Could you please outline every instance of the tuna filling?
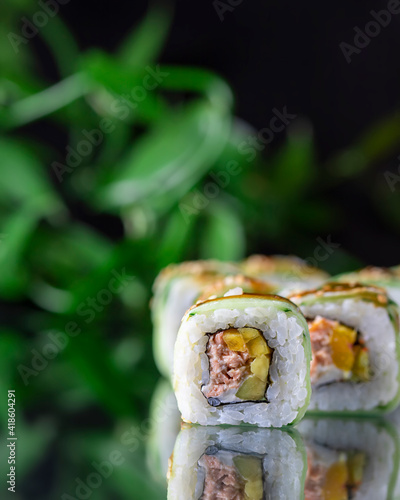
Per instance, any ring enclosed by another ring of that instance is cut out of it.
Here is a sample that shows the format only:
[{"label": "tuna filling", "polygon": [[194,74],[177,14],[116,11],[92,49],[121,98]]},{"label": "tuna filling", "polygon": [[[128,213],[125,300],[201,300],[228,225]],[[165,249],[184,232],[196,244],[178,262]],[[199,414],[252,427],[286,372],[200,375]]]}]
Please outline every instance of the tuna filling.
[{"label": "tuna filling", "polygon": [[215,406],[224,403],[265,400],[265,394],[268,386],[269,370],[273,352],[260,331],[253,328],[230,328],[209,335],[206,351],[209,362],[209,372],[208,383],[201,388],[210,405]]},{"label": "tuna filling", "polygon": [[199,461],[199,465],[204,471],[205,475],[203,493],[201,497],[202,500],[262,500],[264,492],[262,476],[262,464],[260,458],[247,455],[239,455],[226,451],[220,451],[213,455],[203,455]]},{"label": "tuna filling", "polygon": [[311,382],[314,385],[319,385],[348,380],[355,382],[363,382],[371,379],[371,370],[370,365],[369,352],[359,332],[354,329],[335,321],[318,316],[313,319],[308,319],[312,350],[312,359],[310,368]]}]

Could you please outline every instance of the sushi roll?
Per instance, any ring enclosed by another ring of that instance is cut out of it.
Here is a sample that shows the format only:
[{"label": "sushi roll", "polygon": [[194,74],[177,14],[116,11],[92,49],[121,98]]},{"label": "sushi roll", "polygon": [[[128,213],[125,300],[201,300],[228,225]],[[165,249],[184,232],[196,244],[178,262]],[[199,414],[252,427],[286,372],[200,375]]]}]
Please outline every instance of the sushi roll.
[{"label": "sushi roll", "polygon": [[384,289],[371,286],[355,285],[343,283],[330,283],[316,290],[299,293],[290,297],[300,308],[307,320],[311,339],[312,357],[310,372],[312,388],[312,397],[308,411],[314,411],[340,413],[344,412],[379,413],[390,410],[398,405],[400,393],[398,306],[388,298]]},{"label": "sushi roll", "polygon": [[212,299],[222,297],[229,292],[230,295],[240,294],[244,293],[248,294],[265,295],[273,294],[277,291],[277,287],[265,281],[245,276],[241,274],[229,276],[217,280],[204,288],[197,302],[200,303]]},{"label": "sushi roll", "polygon": [[182,429],[178,437],[170,463],[168,487],[168,500],[228,499],[266,500],[287,499],[295,500],[304,498],[304,482],[306,470],[306,458],[304,446],[296,430],[286,431],[275,429],[246,428],[194,427],[188,426]]},{"label": "sushi roll", "polygon": [[[395,430],[397,442],[400,444],[400,406],[398,408],[386,415],[385,416],[385,420],[392,425]],[[397,470],[397,476],[393,494],[393,500],[400,500],[400,459]]]},{"label": "sushi roll", "polygon": [[306,447],[308,467],[305,483],[305,500],[333,499],[348,500],[392,500],[399,460],[399,453],[398,442],[394,429],[389,425],[379,420],[348,420],[325,419],[305,419],[298,426]]},{"label": "sushi roll", "polygon": [[153,298],[151,304],[152,316],[154,329],[153,340],[153,347],[155,362],[160,372],[166,377],[170,378],[172,373],[174,345],[182,318],[189,307],[196,302],[204,287],[225,276],[237,274],[239,270],[235,264],[213,260],[203,261],[186,262],[179,264],[173,264],[162,270],[155,281],[153,289]]},{"label": "sushi roll", "polygon": [[400,268],[384,268],[372,266],[367,267],[354,272],[341,274],[334,278],[335,281],[344,282],[352,282],[378,286],[385,288],[390,298],[400,306]]},{"label": "sushi roll", "polygon": [[324,271],[309,264],[305,261],[295,256],[286,256],[276,255],[272,256],[254,255],[247,258],[242,264],[242,271],[245,275],[266,281],[274,285],[280,290],[287,292],[299,289],[308,289],[317,287],[321,285],[329,279],[329,275]]},{"label": "sushi roll", "polygon": [[190,308],[183,319],[175,346],[173,385],[182,417],[185,421],[205,425],[230,424],[234,425],[245,423],[266,427],[279,427],[296,422],[304,416],[310,397],[309,367],[310,363],[310,342],[306,321],[296,306],[287,299],[273,295],[261,295],[245,294],[239,288],[233,296],[229,290],[223,297],[205,301]]}]

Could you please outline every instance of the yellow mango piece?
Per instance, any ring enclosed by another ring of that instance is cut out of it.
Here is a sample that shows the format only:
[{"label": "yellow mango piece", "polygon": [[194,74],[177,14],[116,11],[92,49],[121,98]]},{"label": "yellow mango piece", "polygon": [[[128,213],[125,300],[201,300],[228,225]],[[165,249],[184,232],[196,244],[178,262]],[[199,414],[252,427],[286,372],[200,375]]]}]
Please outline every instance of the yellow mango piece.
[{"label": "yellow mango piece", "polygon": [[245,490],[246,500],[262,500],[263,498],[263,482],[261,478],[259,478],[256,480],[250,481],[245,484]]},{"label": "yellow mango piece", "polygon": [[347,371],[351,371],[355,360],[355,356],[352,343],[350,343],[347,336],[339,332],[334,331],[330,342],[332,354],[332,359],[336,367],[342,370]]},{"label": "yellow mango piece", "polygon": [[339,324],[339,325],[335,327],[333,332],[336,336],[347,340],[349,343],[354,344],[356,340],[357,336],[357,332],[353,329],[343,325]]},{"label": "yellow mango piece", "polygon": [[251,357],[258,357],[258,356],[270,354],[272,351],[267,344],[265,339],[263,336],[259,335],[259,336],[247,342],[247,347],[249,351]]},{"label": "yellow mango piece", "polygon": [[350,486],[357,486],[361,484],[364,472],[365,462],[366,464],[366,458],[364,453],[358,452],[353,455],[353,456],[349,458],[348,463],[348,473],[349,479],[348,481]]},{"label": "yellow mango piece", "polygon": [[324,500],[348,500],[348,492],[346,487],[348,480],[348,475],[347,466],[345,461],[341,461],[334,464],[329,468],[326,475],[323,489],[324,495]]},{"label": "yellow mango piece", "polygon": [[352,370],[354,376],[359,379],[363,381],[367,381],[371,378],[369,354],[367,349],[358,345],[354,347],[355,359],[354,364]]},{"label": "yellow mango piece", "polygon": [[245,481],[253,481],[257,480],[260,476],[261,472],[261,459],[251,456],[246,456],[241,455],[234,457],[233,461],[240,474]]},{"label": "yellow mango piece", "polygon": [[224,340],[229,349],[233,351],[238,351],[243,352],[247,351],[246,343],[245,342],[241,334],[235,329],[229,329],[224,332],[223,337]]},{"label": "yellow mango piece", "polygon": [[233,461],[239,473],[245,482],[245,500],[262,500],[263,496],[262,467],[261,459],[256,457],[243,455],[239,455],[234,458]]},{"label": "yellow mango piece", "polygon": [[258,377],[254,375],[250,375],[242,384],[236,394],[237,397],[243,400],[252,400],[256,401],[264,398],[265,393],[266,389],[266,383],[258,378]]},{"label": "yellow mango piece", "polygon": [[239,333],[242,335],[246,343],[247,342],[258,337],[261,335],[259,331],[259,330],[252,328],[238,328]]},{"label": "yellow mango piece", "polygon": [[258,357],[253,360],[250,366],[250,368],[251,372],[264,382],[266,382],[268,375],[270,363],[270,359],[266,355],[262,355]]}]

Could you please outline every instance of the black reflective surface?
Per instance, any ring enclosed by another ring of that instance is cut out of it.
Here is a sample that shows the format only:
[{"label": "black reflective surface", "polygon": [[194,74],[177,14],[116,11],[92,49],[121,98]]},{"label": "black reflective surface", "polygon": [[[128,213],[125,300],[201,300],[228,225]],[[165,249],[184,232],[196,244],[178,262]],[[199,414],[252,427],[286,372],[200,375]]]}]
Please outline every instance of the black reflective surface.
[{"label": "black reflective surface", "polygon": [[173,394],[167,382],[161,381],[152,408],[170,407],[169,415],[157,424],[156,412],[151,417],[154,432],[148,451],[153,469],[161,484],[168,475],[168,496],[169,500],[180,499],[234,498],[255,500],[280,498],[289,499],[304,498],[308,500],[394,499],[400,498],[400,485],[398,481],[399,463],[400,411],[396,411],[383,418],[305,418],[295,428],[269,429],[249,427],[203,427],[184,423],[180,426],[179,412],[173,410]]}]

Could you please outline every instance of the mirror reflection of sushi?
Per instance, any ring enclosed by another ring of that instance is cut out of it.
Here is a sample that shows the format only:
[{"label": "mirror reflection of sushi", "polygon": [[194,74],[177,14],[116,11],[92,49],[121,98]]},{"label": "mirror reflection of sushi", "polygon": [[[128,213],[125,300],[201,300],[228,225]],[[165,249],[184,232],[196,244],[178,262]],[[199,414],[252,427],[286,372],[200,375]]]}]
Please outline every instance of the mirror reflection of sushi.
[{"label": "mirror reflection of sushi", "polygon": [[308,465],[305,483],[305,500],[333,499],[338,500],[381,500],[392,499],[399,461],[399,453],[398,442],[393,427],[379,420],[351,420],[329,419],[323,418],[318,420],[307,418],[300,423],[298,428],[306,444]]},{"label": "mirror reflection of sushi", "polygon": [[247,258],[241,265],[243,273],[248,276],[267,281],[288,293],[291,290],[315,288],[321,285],[329,279],[329,274],[322,270],[311,265],[298,257],[294,256],[272,255],[274,256],[254,255]]},{"label": "mirror reflection of sushi", "polygon": [[385,268],[373,266],[369,266],[354,272],[344,273],[332,278],[336,281],[352,283],[360,283],[379,286],[385,288],[390,298],[400,306],[400,266],[389,268]]},{"label": "mirror reflection of sushi", "polygon": [[173,385],[182,417],[186,422],[207,425],[227,424],[236,425],[247,423],[264,427],[279,427],[297,422],[304,414],[308,406],[310,395],[309,365],[311,352],[307,323],[298,308],[287,299],[273,295],[262,295],[246,294],[240,289],[226,292],[224,297],[212,299],[195,305],[186,313],[179,331],[175,347]]},{"label": "mirror reflection of sushi", "polygon": [[[393,411],[386,415],[385,416],[385,420],[392,425],[395,430],[398,443],[400,444],[400,406]],[[400,500],[400,460],[397,471],[397,476],[393,496],[393,500]]]},{"label": "mirror reflection of sushi", "polygon": [[399,333],[398,306],[389,299],[384,289],[377,287],[343,283],[329,283],[316,290],[299,293],[289,296],[300,308],[308,322],[312,351],[310,371],[312,394],[309,410],[342,414],[348,412],[381,413],[398,406],[400,395],[399,345],[397,341]]},{"label": "mirror reflection of sushi", "polygon": [[239,267],[232,263],[209,260],[202,261],[184,262],[180,264],[172,264],[161,271],[156,280],[153,288],[154,294],[151,306],[154,329],[154,337],[153,341],[154,357],[158,368],[164,376],[170,377],[172,372],[174,346],[176,337],[182,318],[189,307],[193,305],[201,293],[204,287],[225,276],[239,273]]},{"label": "mirror reflection of sushi", "polygon": [[169,458],[173,450],[174,445],[181,428],[181,419],[175,396],[169,381],[165,379],[160,379],[153,394],[150,406],[149,419],[151,423],[149,437],[147,443],[147,461],[149,465],[149,469],[156,481],[166,485]]},{"label": "mirror reflection of sushi", "polygon": [[306,457],[304,447],[301,439],[295,429],[289,432],[276,429],[269,429],[230,427],[231,428],[188,426],[179,434],[170,463],[168,490],[168,500],[224,499],[231,500],[264,500],[286,499],[295,500],[303,498]]}]

